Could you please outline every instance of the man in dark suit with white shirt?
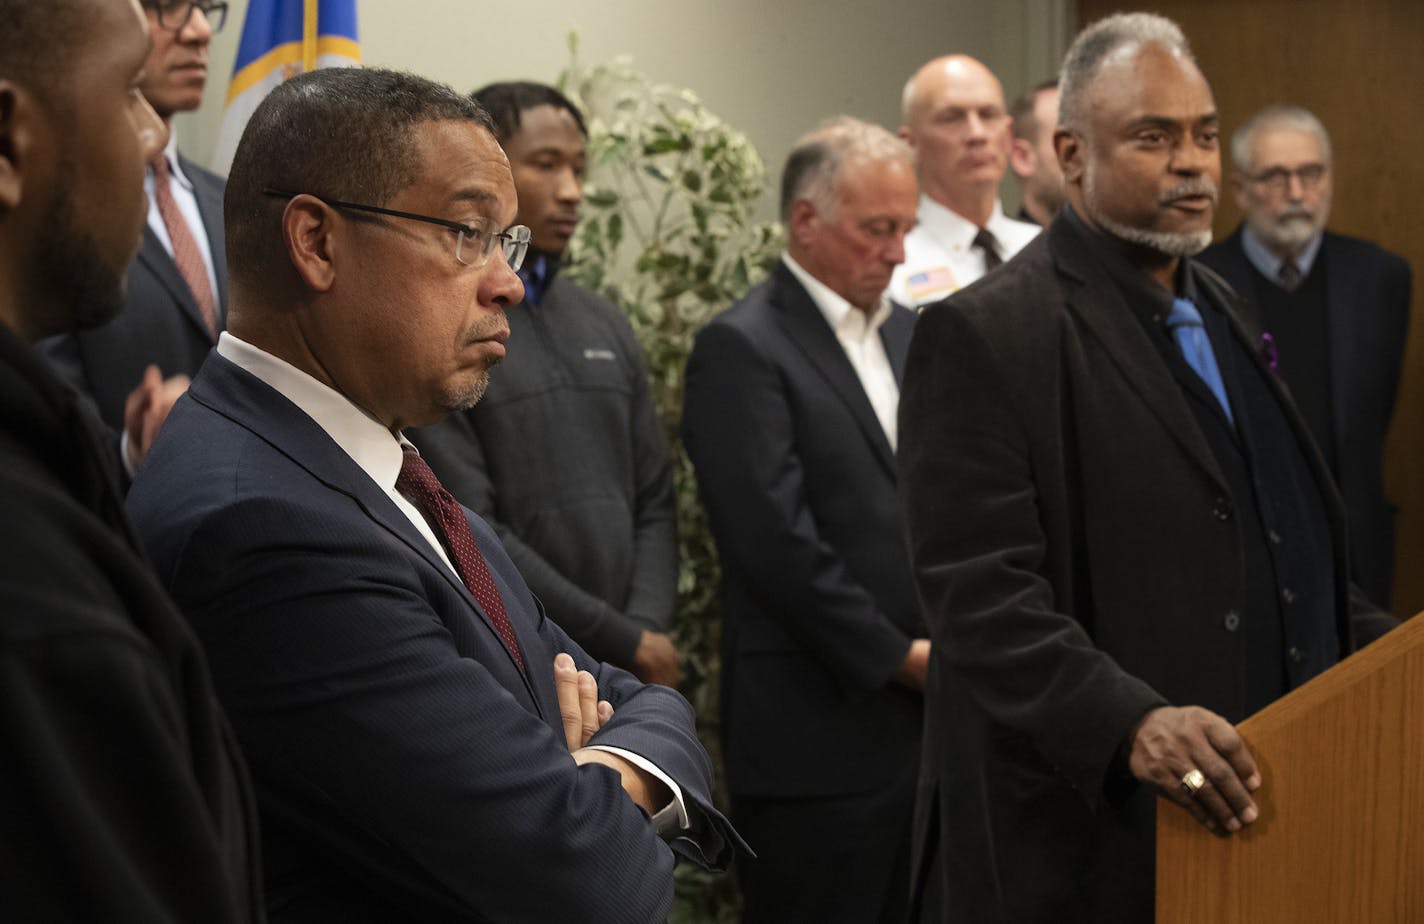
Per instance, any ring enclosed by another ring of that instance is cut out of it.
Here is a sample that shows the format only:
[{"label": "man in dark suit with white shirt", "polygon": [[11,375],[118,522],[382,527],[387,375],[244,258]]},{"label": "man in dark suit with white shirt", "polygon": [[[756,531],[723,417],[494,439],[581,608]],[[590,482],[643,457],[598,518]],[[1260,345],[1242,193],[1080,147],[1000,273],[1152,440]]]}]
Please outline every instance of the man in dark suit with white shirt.
[{"label": "man in dark suit with white shirt", "polygon": [[1278,106],[1258,112],[1237,130],[1232,141],[1234,194],[1247,218],[1230,237],[1203,251],[1200,261],[1218,271],[1246,299],[1255,322],[1271,336],[1277,370],[1290,389],[1339,486],[1347,508],[1353,572],[1360,587],[1381,607],[1389,604],[1394,564],[1394,509],[1383,492],[1382,457],[1401,372],[1411,300],[1411,270],[1405,259],[1368,241],[1326,231],[1333,191],[1331,144],[1323,124],[1305,108]]},{"label": "man in dark suit with white shirt", "polygon": [[151,45],[140,90],[170,131],[164,151],[151,162],[144,182],[150,205],[141,248],[127,274],[125,309],[109,324],[45,341],[41,346],[68,381],[95,401],[101,419],[121,435],[122,461],[128,475],[137,468],[168,411],[200,367],[225,323],[227,299],[227,271],[223,229],[223,179],[180,155],[173,132],[174,115],[200,107],[207,76],[207,53],[213,34],[225,24],[227,3],[209,0],[143,0]]},{"label": "man in dark suit with white shirt", "polygon": [[523,295],[516,271],[529,240],[528,228],[511,225],[516,209],[513,181],[486,112],[469,98],[419,77],[374,69],[336,68],[302,74],[278,86],[254,112],[236,154],[225,198],[234,296],[229,329],[170,416],[129,496],[128,505],[157,567],[207,649],[219,695],[250,761],[262,816],[268,911],[272,921],[495,920],[653,921],[669,914],[675,853],[708,866],[727,863],[736,837],[710,803],[710,763],[696,736],[692,709],[678,694],[591,659],[545,615],[489,526],[451,498],[401,432],[477,402],[509,336],[503,309]]},{"label": "man in dark suit with white shirt", "polygon": [[909,822],[920,750],[923,676],[929,653],[905,546],[894,462],[898,384],[915,315],[883,296],[916,215],[917,194],[910,148],[887,131],[853,119],[840,119],[806,135],[793,147],[782,177],[781,207],[788,249],[767,280],[699,333],[687,369],[683,434],[709,514],[723,569],[722,702],[727,773],[735,820],[759,856],[739,866],[747,921],[897,921],[904,916],[908,883]]}]

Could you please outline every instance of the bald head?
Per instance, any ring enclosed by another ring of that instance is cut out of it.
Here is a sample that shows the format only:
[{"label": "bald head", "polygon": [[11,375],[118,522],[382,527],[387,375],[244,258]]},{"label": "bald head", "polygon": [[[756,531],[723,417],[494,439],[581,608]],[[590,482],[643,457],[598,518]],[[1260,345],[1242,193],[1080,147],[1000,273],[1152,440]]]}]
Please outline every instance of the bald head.
[{"label": "bald head", "polygon": [[1010,142],[1010,125],[1000,81],[982,63],[967,55],[947,55],[927,62],[907,82],[902,97],[903,124],[899,132],[915,151],[917,172],[922,193],[976,224],[984,225],[992,212],[1006,165]]}]

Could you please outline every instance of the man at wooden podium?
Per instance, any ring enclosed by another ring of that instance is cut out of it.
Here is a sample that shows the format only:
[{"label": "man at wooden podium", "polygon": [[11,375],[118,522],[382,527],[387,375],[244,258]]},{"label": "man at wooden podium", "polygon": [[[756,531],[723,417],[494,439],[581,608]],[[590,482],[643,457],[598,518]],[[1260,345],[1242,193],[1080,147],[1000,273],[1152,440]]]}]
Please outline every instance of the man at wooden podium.
[{"label": "man at wooden podium", "polygon": [[1220,175],[1218,123],[1213,96],[1176,24],[1158,16],[1131,13],[1102,20],[1077,37],[1064,62],[1056,152],[1065,176],[1068,205],[1048,230],[997,273],[924,312],[914,334],[902,390],[900,455],[912,551],[934,649],[926,693],[925,767],[915,816],[915,894],[921,920],[933,921],[1151,921],[1153,913],[1153,829],[1159,793],[1225,837],[1256,820],[1260,773],[1233,725],[1395,625],[1350,584],[1342,505],[1310,434],[1277,380],[1230,287],[1190,258],[1209,243]]}]

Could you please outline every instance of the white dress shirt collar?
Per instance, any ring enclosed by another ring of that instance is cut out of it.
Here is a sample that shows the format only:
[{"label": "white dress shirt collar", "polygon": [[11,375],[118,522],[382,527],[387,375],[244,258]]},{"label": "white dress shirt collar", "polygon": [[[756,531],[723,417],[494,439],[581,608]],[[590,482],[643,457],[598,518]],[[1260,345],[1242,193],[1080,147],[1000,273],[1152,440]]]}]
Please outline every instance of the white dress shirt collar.
[{"label": "white dress shirt collar", "polygon": [[219,354],[271,386],[305,413],[332,438],[383,491],[393,494],[403,459],[404,437],[394,435],[382,424],[343,395],[283,360],[224,331],[216,346]]},{"label": "white dress shirt collar", "polygon": [[893,308],[888,296],[882,294],[875,312],[869,314],[857,308],[815,278],[788,254],[782,254],[786,266],[804,287],[827,323],[856,375],[892,450],[897,444],[897,417],[899,390],[883,341],[879,335],[880,329],[889,318]]},{"label": "white dress shirt collar", "polygon": [[892,308],[889,298],[882,293],[875,311],[868,315],[854,306],[804,269],[789,253],[783,253],[783,262],[802,285],[831,328],[839,336],[843,334],[862,340],[877,333],[890,315]]},{"label": "white dress shirt collar", "polygon": [[183,170],[177,147],[176,133],[170,131],[169,138],[162,155],[167,160],[171,176],[186,190],[190,192],[194,189],[193,183]]}]

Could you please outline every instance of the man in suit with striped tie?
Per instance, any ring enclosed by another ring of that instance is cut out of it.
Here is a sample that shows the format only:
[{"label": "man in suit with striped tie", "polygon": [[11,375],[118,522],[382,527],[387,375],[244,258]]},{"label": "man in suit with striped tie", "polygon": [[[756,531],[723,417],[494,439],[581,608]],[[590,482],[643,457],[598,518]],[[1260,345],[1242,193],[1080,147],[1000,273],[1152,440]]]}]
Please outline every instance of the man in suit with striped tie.
[{"label": "man in suit with striped tie", "polygon": [[120,435],[120,455],[126,474],[133,475],[174,401],[184,392],[225,325],[227,273],[223,228],[223,179],[180,155],[173,132],[174,115],[199,108],[206,82],[208,48],[213,35],[225,24],[227,4],[210,0],[143,0],[152,45],[139,88],[169,130],[167,145],[150,165],[144,181],[149,204],[141,249],[128,271],[124,310],[113,321],[100,327],[47,340],[41,346],[67,380],[94,400],[101,418]]}]

